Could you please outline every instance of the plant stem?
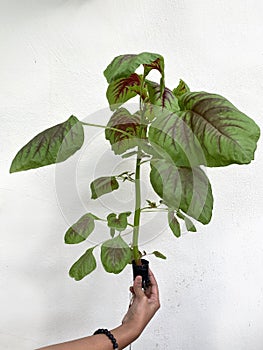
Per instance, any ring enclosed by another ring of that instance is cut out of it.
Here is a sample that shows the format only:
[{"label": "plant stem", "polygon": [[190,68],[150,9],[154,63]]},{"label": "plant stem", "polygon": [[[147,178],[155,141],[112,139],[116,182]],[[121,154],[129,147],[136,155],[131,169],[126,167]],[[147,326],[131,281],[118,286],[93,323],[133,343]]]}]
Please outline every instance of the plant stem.
[{"label": "plant stem", "polygon": [[148,208],[150,209],[148,209],[144,208],[140,210],[144,212],[144,213],[147,212],[166,212],[169,210],[164,208],[162,209],[154,208],[152,209]]},{"label": "plant stem", "polygon": [[[140,223],[141,207],[141,195],[140,172],[140,168],[142,156],[141,148],[142,147],[138,146],[137,151],[136,163],[135,180],[135,207],[134,218],[133,239],[132,244],[133,250],[133,254],[136,265],[140,265],[140,260],[141,256],[139,250],[138,244],[139,234]],[[140,89],[140,99],[139,103],[141,115],[140,118],[140,127],[139,136],[141,139],[142,131],[142,119],[143,107],[142,90],[144,85],[145,77],[145,72],[144,70],[143,78],[141,82]]]},{"label": "plant stem", "polygon": [[147,162],[150,162],[150,159],[148,160],[143,161],[139,164],[141,165]]},{"label": "plant stem", "polygon": [[140,260],[140,255],[138,245],[139,229],[140,221],[141,207],[140,209],[141,203],[141,198],[140,177],[140,164],[141,160],[140,155],[140,147],[138,147],[138,152],[136,162],[135,183],[135,211],[134,218],[133,239],[133,243],[132,241],[134,259],[137,265],[139,264]]},{"label": "plant stem", "polygon": [[105,126],[103,125],[91,123],[81,122],[82,125],[90,126],[95,127],[106,129],[114,131],[116,131],[123,134],[124,135],[130,137],[128,138],[134,137],[135,137],[135,136],[127,132],[117,128]]}]

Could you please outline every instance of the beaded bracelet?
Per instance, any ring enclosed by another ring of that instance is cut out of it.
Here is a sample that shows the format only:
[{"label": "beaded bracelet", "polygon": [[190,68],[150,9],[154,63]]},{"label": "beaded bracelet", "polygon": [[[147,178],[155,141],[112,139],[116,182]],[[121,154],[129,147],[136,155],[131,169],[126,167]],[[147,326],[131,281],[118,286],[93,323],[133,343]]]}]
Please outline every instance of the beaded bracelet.
[{"label": "beaded bracelet", "polygon": [[111,332],[107,329],[99,329],[93,333],[95,334],[93,335],[100,334],[105,334],[111,341],[113,345],[113,349],[118,350],[118,344],[115,338]]}]

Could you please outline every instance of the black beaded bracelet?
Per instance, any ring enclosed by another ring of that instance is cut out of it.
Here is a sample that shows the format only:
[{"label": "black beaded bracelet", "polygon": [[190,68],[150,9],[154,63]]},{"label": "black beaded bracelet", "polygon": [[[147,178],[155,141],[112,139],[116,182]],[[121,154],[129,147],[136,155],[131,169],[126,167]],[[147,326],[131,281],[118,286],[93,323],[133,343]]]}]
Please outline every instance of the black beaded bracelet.
[{"label": "black beaded bracelet", "polygon": [[100,334],[105,334],[111,341],[113,345],[113,349],[119,350],[118,349],[118,344],[115,338],[111,332],[107,329],[99,329],[93,333],[95,334],[93,335]]}]

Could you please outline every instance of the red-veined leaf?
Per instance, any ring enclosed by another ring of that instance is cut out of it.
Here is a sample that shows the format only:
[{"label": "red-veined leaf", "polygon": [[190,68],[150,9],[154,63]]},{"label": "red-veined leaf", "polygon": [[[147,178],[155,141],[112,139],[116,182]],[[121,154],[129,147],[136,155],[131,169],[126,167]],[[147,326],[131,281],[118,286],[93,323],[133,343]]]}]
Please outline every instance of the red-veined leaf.
[{"label": "red-veined leaf", "polygon": [[37,135],[22,148],[16,155],[12,162],[10,169],[10,173],[32,169],[48,165],[65,161],[67,159],[80,149],[84,141],[84,135],[83,126],[75,116],[71,116],[68,120],[62,123],[45,130]]},{"label": "red-veined leaf", "polygon": [[203,92],[184,93],[179,100],[180,107],[182,111],[179,115],[182,119],[192,130],[198,139],[202,147],[205,157],[207,166],[223,166],[235,163],[240,164],[246,164],[251,162],[254,158],[254,154],[260,134],[260,130],[256,123],[243,113],[238,110],[235,106],[226,99],[220,95]]},{"label": "red-veined leaf", "polygon": [[131,262],[132,257],[131,250],[127,243],[124,241],[120,235],[116,237],[108,240],[102,244],[101,249],[101,260],[104,268],[107,272],[117,274],[123,270],[127,264]]},{"label": "red-veined leaf", "polygon": [[162,93],[161,88],[162,87],[158,84],[154,82],[146,80],[146,85],[148,89],[149,95],[149,100],[152,104],[173,112],[179,111],[178,99],[174,95],[171,90],[165,87]]},{"label": "red-veined leaf", "polygon": [[141,64],[148,65],[152,63],[158,59],[163,63],[163,58],[160,54],[144,52],[139,54],[129,54],[117,56],[113,60],[108,66],[104,72],[104,76],[106,77],[108,83],[111,83],[117,79],[129,77],[133,73],[134,73]]},{"label": "red-veined leaf", "polygon": [[119,187],[118,181],[117,180],[115,176],[107,176],[105,177],[101,177],[94,180],[90,185],[91,190],[92,194],[91,198],[93,199],[97,199],[99,197],[103,195],[111,192],[118,189]]},{"label": "red-veined leaf", "polygon": [[211,167],[224,166],[235,163],[240,164],[249,164],[254,157],[256,146],[260,133],[260,129],[254,121],[241,112],[222,96],[204,92],[196,93],[189,92],[182,95],[179,99],[179,104],[181,111],[176,113],[160,113],[155,119],[149,129],[149,141],[163,157],[167,156],[171,157],[178,166],[189,166],[206,165]]},{"label": "red-veined leaf", "polygon": [[208,224],[211,219],[213,206],[213,199],[211,186],[209,180],[203,171],[197,167],[193,168],[181,167],[177,167],[173,162],[163,159],[151,159],[151,167],[150,180],[154,190],[164,201],[169,208],[177,211],[180,209],[185,213],[204,224]]},{"label": "red-veined leaf", "polygon": [[[113,128],[120,130],[120,131],[108,129],[105,130],[105,135],[106,139],[110,141],[113,151],[117,154],[122,154],[128,150],[137,146],[138,146],[140,139],[145,139],[146,135],[146,127],[141,125],[140,124],[140,119],[138,115],[131,115],[125,108],[120,108],[113,114],[108,123],[106,127]],[[125,133],[121,132],[124,131]]]},{"label": "red-veined leaf", "polygon": [[188,86],[184,81],[180,79],[178,86],[173,90],[173,94],[178,98],[182,95],[188,92],[190,92],[190,90]]},{"label": "red-veined leaf", "polygon": [[154,61],[148,64],[143,64],[144,68],[144,75],[147,76],[150,72],[150,71],[154,69],[158,70],[163,77],[164,77],[164,60],[162,56],[161,56]]},{"label": "red-veined leaf", "polygon": [[96,216],[90,213],[86,213],[88,214],[83,215],[79,220],[68,229],[65,235],[64,240],[66,244],[76,244],[81,242],[85,240],[93,231],[95,227],[95,223],[94,222],[97,218]]},{"label": "red-veined leaf", "polygon": [[118,215],[114,213],[110,213],[107,217],[107,222],[109,227],[113,229],[115,229],[119,231],[123,231],[127,228],[128,222],[127,217],[131,215],[131,212],[123,212]]},{"label": "red-veined leaf", "polygon": [[[110,106],[111,110],[115,110],[116,109],[121,105],[130,99],[136,96],[140,89],[142,79],[143,78],[135,73],[134,73],[129,76],[130,77],[122,78],[118,79],[109,84],[106,95]],[[138,89],[136,92],[134,88]]]}]

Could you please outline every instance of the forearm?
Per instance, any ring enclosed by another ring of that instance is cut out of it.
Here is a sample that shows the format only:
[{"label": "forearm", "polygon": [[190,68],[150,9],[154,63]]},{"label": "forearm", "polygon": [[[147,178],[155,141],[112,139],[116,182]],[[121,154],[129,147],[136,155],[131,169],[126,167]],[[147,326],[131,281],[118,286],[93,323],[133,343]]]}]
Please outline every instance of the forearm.
[{"label": "forearm", "polygon": [[[39,349],[40,350],[112,350],[113,348],[112,343],[108,337],[102,333],[98,335],[94,335],[79,339],[67,342],[61,344],[53,345]],[[123,349],[135,340],[140,334],[140,330],[136,329],[137,325],[128,324],[128,323],[120,326],[116,328],[111,330],[111,332],[115,338],[119,346],[119,350]]]},{"label": "forearm", "polygon": [[[151,271],[149,269],[149,274],[151,285],[145,294],[142,289],[142,279],[140,275],[135,278],[133,286],[131,290],[133,294],[133,301],[129,307],[128,311],[122,321],[122,325],[111,330],[111,332],[115,338],[118,344],[118,350],[121,350],[138,338],[141,333],[149,322],[160,306],[158,288],[156,281]],[[105,334],[98,334],[60,344],[44,347],[37,350],[113,350],[113,345],[110,339]]]}]

